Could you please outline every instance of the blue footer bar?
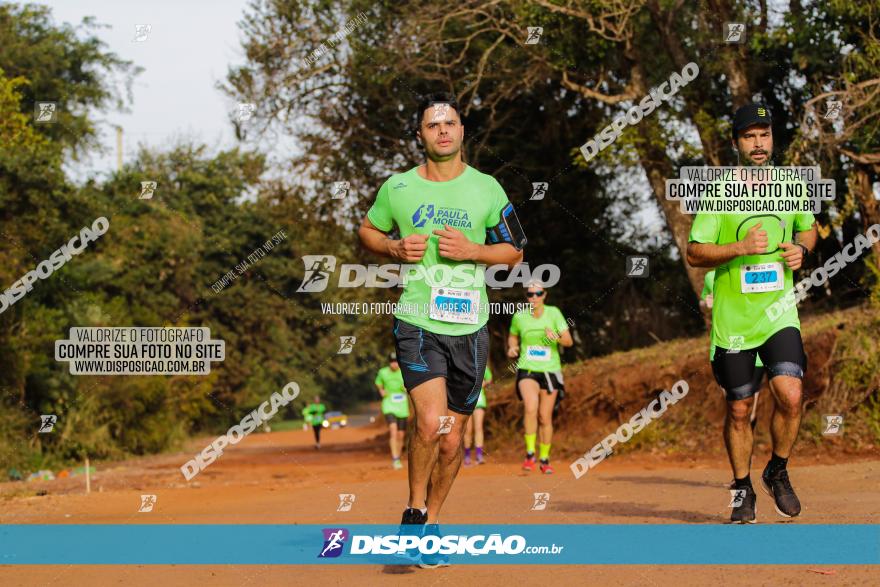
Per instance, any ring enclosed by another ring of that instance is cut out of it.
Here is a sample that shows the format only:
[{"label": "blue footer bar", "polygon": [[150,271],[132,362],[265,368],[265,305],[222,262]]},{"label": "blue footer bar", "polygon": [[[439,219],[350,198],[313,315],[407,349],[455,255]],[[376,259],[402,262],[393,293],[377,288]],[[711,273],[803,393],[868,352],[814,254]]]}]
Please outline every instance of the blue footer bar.
[{"label": "blue footer bar", "polygon": [[804,524],[732,525],[444,525],[440,529],[375,525],[73,525],[25,525],[0,525],[0,564],[412,564],[421,560],[432,562],[443,558],[451,564],[654,564],[666,565],[723,564],[755,565],[760,564],[880,564],[880,525],[810,525]]}]

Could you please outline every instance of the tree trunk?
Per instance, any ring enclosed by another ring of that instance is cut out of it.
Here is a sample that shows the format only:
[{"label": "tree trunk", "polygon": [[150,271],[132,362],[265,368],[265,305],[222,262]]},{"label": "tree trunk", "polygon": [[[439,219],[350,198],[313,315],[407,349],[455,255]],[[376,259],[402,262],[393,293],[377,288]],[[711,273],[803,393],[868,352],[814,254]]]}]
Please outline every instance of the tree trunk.
[{"label": "tree trunk", "polygon": [[[703,155],[707,165],[714,166],[721,166],[720,151],[725,142],[715,135],[715,129],[700,122],[712,119],[703,111],[701,104],[710,102],[705,91],[706,87],[699,78],[680,91],[691,113],[690,118],[697,129],[701,143]],[[671,20],[675,15],[661,10],[658,0],[649,0],[647,6],[654,22],[660,32],[661,39],[677,70],[680,71],[691,61],[685,51],[681,40],[671,25]]]},{"label": "tree trunk", "polygon": [[[701,294],[706,270],[689,266],[686,260],[686,251],[690,229],[693,219],[680,211],[678,202],[667,200],[665,196],[665,180],[672,177],[673,167],[664,149],[656,144],[654,138],[659,134],[658,119],[654,116],[643,119],[636,128],[642,140],[637,147],[640,162],[666,220],[669,229],[677,246],[689,280],[697,297]],[[644,72],[641,65],[641,61],[636,54],[632,62],[632,78],[637,95],[646,95],[650,90],[646,85]]]},{"label": "tree trunk", "polygon": [[[858,200],[863,223],[865,229],[875,224],[880,224],[880,202],[874,198],[872,186],[870,166],[856,162],[850,176],[849,187]],[[875,266],[880,270],[880,241],[872,245]]]}]

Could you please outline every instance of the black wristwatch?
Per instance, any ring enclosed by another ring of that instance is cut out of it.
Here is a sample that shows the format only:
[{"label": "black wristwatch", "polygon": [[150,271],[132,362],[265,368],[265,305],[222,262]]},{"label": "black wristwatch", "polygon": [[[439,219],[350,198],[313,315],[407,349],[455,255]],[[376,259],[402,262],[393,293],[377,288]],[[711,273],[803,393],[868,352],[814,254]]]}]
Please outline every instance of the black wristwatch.
[{"label": "black wristwatch", "polygon": [[803,257],[805,258],[810,254],[810,250],[804,245],[800,243],[797,243],[797,246],[801,247],[803,251]]}]

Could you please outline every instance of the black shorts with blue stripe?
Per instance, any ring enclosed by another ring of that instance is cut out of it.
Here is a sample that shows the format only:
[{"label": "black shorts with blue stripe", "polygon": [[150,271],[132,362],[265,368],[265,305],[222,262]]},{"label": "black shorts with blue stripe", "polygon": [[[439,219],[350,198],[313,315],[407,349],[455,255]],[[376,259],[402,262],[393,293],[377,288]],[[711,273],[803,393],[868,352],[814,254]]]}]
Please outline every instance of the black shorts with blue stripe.
[{"label": "black shorts with blue stripe", "polygon": [[437,334],[395,318],[394,323],[394,333],[397,357],[400,364],[406,390],[410,392],[419,385],[434,378],[443,377],[446,381],[447,405],[449,410],[466,415],[472,414],[479,397],[488,358],[489,335],[486,324],[473,334],[457,336]]}]

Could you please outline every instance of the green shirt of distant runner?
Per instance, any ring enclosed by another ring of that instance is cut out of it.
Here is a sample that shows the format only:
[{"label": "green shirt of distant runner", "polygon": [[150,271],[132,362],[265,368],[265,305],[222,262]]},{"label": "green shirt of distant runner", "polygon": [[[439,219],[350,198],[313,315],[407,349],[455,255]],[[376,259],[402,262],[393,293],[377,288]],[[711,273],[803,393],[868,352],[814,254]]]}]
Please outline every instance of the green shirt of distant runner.
[{"label": "green shirt of distant runner", "polygon": [[399,419],[405,419],[409,417],[409,405],[404,384],[402,373],[396,360],[393,360],[391,366],[385,366],[380,369],[374,382],[378,389],[382,398],[382,413],[388,415],[392,415]]},{"label": "green shirt of distant runner", "polygon": [[389,365],[380,369],[374,382],[382,398],[382,412],[389,427],[389,446],[392,458],[392,465],[394,469],[402,469],[401,456],[409,414],[409,400],[405,387],[402,373],[395,353],[391,353]]},{"label": "green shirt of distant runner", "polygon": [[476,409],[487,409],[487,402],[485,392],[485,387],[492,383],[493,376],[489,367],[487,365],[484,375],[483,382],[478,400],[476,405]]},{"label": "green shirt of distant runner", "polygon": [[320,402],[320,398],[316,396],[312,403],[308,404],[302,411],[305,423],[312,427],[315,440],[315,448],[320,448],[320,433],[323,426],[324,419],[324,415],[326,411],[326,405]]}]

